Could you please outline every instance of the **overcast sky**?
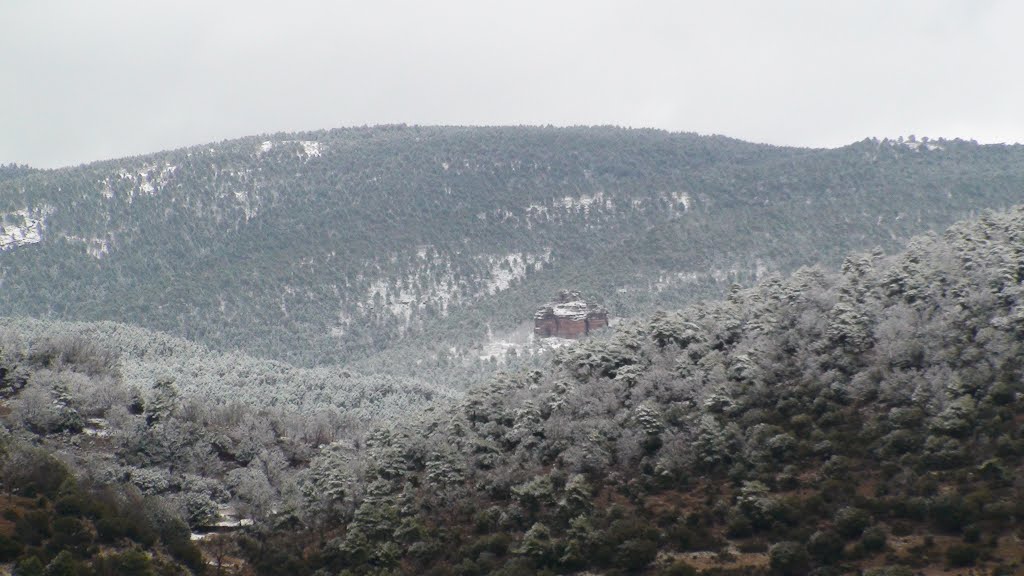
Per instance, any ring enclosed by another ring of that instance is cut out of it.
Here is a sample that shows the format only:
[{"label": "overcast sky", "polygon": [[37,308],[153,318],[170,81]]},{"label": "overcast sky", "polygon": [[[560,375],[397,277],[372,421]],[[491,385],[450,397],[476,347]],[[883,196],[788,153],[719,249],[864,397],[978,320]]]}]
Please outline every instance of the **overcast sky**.
[{"label": "overcast sky", "polygon": [[77,0],[1,0],[0,9],[0,161],[54,167],[263,133],[390,123],[479,125],[538,124],[605,124],[722,134],[753,141],[804,146],[837,146],[865,138],[905,135],[959,137],[986,142],[1024,142],[1023,3],[1016,0],[684,1],[432,1]]}]

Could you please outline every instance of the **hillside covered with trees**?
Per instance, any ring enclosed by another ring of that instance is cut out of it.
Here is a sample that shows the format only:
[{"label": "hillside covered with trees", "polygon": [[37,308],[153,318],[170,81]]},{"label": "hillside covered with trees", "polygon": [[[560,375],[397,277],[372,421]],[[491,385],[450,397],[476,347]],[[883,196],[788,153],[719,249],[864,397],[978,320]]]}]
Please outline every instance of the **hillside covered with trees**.
[{"label": "hillside covered with trees", "polygon": [[599,299],[614,316],[626,317],[679,306],[770,274],[820,262],[833,266],[850,250],[900,247],[911,235],[941,228],[984,209],[1010,206],[1024,184],[1024,147],[941,140],[867,140],[829,151],[756,145],[724,137],[613,128],[480,128],[388,126],[254,137],[57,170],[37,170],[13,165],[0,168],[0,314],[78,321],[116,321],[170,333],[225,351],[235,350],[309,367],[371,357],[400,343],[420,361],[471,360],[486,331],[514,328],[561,288],[576,288]]},{"label": "hillside covered with trees", "polygon": [[[786,279],[772,277],[726,298],[624,325],[605,338],[587,340],[558,354],[546,370],[504,374],[470,391],[456,410],[427,412],[415,421],[378,428],[361,448],[342,443],[327,446],[311,464],[304,480],[330,514],[318,531],[271,533],[272,551],[293,550],[295,566],[328,567],[328,573],[534,574],[594,570],[601,573],[844,574],[863,569],[873,574],[911,574],[922,568],[979,566],[998,574],[1018,574],[1023,564],[1017,529],[1024,517],[1021,479],[1024,310],[1024,208],[955,225],[944,234],[919,237],[901,254],[855,253],[844,260],[840,274],[804,267]],[[248,556],[263,574],[277,574],[265,553],[248,543]]]},{"label": "hillside covered with trees", "polygon": [[179,574],[182,567],[200,575],[209,557],[222,557],[229,541],[212,536],[197,543],[193,537],[206,535],[220,523],[260,522],[261,527],[273,516],[304,510],[298,477],[322,445],[334,442],[361,443],[369,428],[451,398],[452,389],[417,380],[361,375],[335,368],[305,369],[237,354],[218,354],[183,340],[125,325],[5,319],[0,326],[0,483],[6,495],[0,511],[0,566],[12,562],[21,575],[44,574]]},{"label": "hillside covered with trees", "polygon": [[[1016,207],[913,239],[902,253],[854,252],[835,273],[819,266],[766,277],[751,288],[734,287],[725,298],[626,322],[603,335],[560,349],[540,368],[509,369],[459,395],[435,396],[384,388],[377,395],[400,394],[402,413],[365,411],[361,420],[302,417],[288,395],[316,372],[238,356],[226,361],[202,347],[112,324],[100,325],[7,321],[0,339],[0,377],[4,392],[3,483],[8,493],[0,527],[0,557],[21,566],[126,574],[197,566],[199,556],[266,574],[519,574],[584,572],[615,574],[912,574],[919,570],[974,567],[996,574],[1015,574],[1024,566],[1024,553],[1015,533],[1024,517],[1021,501],[1024,340],[1024,208]],[[194,542],[183,537],[214,522],[226,506],[253,521],[228,535]],[[221,371],[221,387],[274,384],[284,397],[256,395],[251,403],[192,382],[215,382]],[[376,391],[369,383],[333,395],[338,417]],[[335,386],[324,376],[308,390]]]}]

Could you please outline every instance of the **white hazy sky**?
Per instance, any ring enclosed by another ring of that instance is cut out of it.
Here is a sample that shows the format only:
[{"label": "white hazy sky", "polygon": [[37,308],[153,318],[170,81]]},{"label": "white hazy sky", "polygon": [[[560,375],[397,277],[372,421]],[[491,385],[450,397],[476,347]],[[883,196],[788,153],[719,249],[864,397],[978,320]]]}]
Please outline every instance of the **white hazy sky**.
[{"label": "white hazy sky", "polygon": [[172,0],[1,0],[0,5],[0,161],[54,167],[263,133],[385,123],[483,125],[534,124],[605,124],[722,134],[753,141],[815,147],[838,146],[868,137],[923,136],[975,139],[981,142],[1024,142],[1024,2],[1014,0],[600,1],[454,1]]}]

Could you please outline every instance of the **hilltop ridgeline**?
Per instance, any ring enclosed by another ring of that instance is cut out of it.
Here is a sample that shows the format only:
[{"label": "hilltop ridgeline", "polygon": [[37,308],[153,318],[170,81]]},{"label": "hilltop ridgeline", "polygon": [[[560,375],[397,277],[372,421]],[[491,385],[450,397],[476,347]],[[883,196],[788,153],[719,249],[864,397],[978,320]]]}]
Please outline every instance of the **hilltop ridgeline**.
[{"label": "hilltop ridgeline", "polygon": [[259,136],[58,170],[5,167],[0,178],[0,279],[4,292],[0,313],[82,321],[107,320],[131,323],[181,336],[223,350],[233,349],[302,365],[335,363],[368,357],[404,342],[418,363],[444,357],[471,358],[488,327],[512,328],[567,280],[586,293],[603,295],[610,314],[625,317],[724,293],[734,281],[748,286],[758,277],[821,261],[836,264],[849,250],[899,246],[913,234],[946,226],[981,209],[1009,206],[1024,185],[1024,146],[980,146],[966,141],[865,141],[829,151],[755,145],[724,137],[613,128],[477,128],[392,126]]}]

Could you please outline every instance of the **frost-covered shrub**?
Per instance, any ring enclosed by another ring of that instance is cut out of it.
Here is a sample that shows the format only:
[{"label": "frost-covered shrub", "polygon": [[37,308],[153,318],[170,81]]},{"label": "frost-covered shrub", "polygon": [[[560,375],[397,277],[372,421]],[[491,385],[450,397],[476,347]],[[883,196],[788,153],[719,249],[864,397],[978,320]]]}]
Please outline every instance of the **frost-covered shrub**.
[{"label": "frost-covered shrub", "polygon": [[778,499],[770,495],[770,491],[766,485],[758,481],[744,481],[736,501],[736,509],[751,522],[752,527],[759,530],[769,528],[780,512],[780,503]]},{"label": "frost-covered shrub", "polygon": [[547,563],[552,559],[553,549],[553,544],[550,531],[547,526],[542,523],[538,522],[531,526],[529,530],[525,533],[520,544],[516,549],[516,553],[530,558],[542,565]]},{"label": "frost-covered shrub", "polygon": [[205,494],[214,500],[220,502],[224,502],[228,499],[229,494],[222,483],[215,479],[194,474],[185,473],[177,478],[177,486],[180,490]]},{"label": "frost-covered shrub", "polygon": [[640,571],[653,561],[657,555],[658,550],[658,546],[656,542],[648,539],[630,539],[618,545],[614,560],[614,566],[632,572],[636,572]]},{"label": "frost-covered shrub", "polygon": [[904,429],[898,429],[890,432],[883,437],[877,442],[882,455],[893,457],[910,453],[915,453],[922,443],[921,435],[916,431]]},{"label": "frost-covered shrub", "polygon": [[828,564],[834,563],[840,559],[842,555],[844,547],[844,543],[839,534],[832,530],[820,530],[813,533],[809,539],[806,546],[808,552],[816,559],[821,562]]},{"label": "frost-covered shrub", "polygon": [[592,509],[594,505],[592,492],[593,488],[582,474],[575,474],[568,479],[563,491],[563,495],[558,503],[559,507],[567,517],[575,517],[588,512]]},{"label": "frost-covered shrub", "polygon": [[953,401],[948,407],[930,421],[930,428],[936,432],[956,437],[962,437],[972,428],[977,408],[974,399],[968,396],[962,396]]},{"label": "frost-covered shrub", "polygon": [[809,566],[809,557],[803,545],[798,542],[788,541],[783,541],[772,545],[769,549],[769,564],[773,574],[798,576],[806,573]]},{"label": "frost-covered shrub", "polygon": [[525,509],[532,512],[536,512],[541,506],[549,505],[554,503],[554,494],[555,490],[550,475],[544,475],[535,477],[528,481],[511,488],[511,492],[513,499],[518,502]]},{"label": "frost-covered shrub", "polygon": [[853,507],[845,507],[838,510],[833,518],[833,522],[838,533],[845,538],[849,539],[858,538],[871,523],[871,516],[867,511]]},{"label": "frost-covered shrub", "polygon": [[129,467],[128,473],[130,482],[134,485],[144,494],[159,494],[165,492],[170,488],[171,482],[170,474],[166,469],[160,468],[141,468]]},{"label": "frost-covered shrub", "polygon": [[717,418],[709,414],[701,415],[697,428],[697,436],[695,445],[699,461],[705,466],[712,467],[732,461],[739,444],[739,429],[732,423],[722,425]]},{"label": "frost-covered shrub", "polygon": [[796,449],[797,445],[796,439],[790,433],[782,433],[769,438],[766,445],[772,456],[775,460],[783,461],[792,456]]},{"label": "frost-covered shrub", "polygon": [[60,414],[49,391],[40,386],[29,385],[12,404],[12,414],[27,429],[40,434],[47,434],[57,430],[60,422]]},{"label": "frost-covered shrub", "polygon": [[876,525],[870,527],[865,530],[861,538],[861,545],[866,552],[875,553],[884,550],[887,544],[887,535],[885,531],[882,527]]},{"label": "frost-covered shrub", "polygon": [[323,447],[304,472],[300,480],[303,494],[308,502],[323,502],[338,505],[346,501],[351,502],[360,490],[356,489],[358,472],[360,468],[356,463],[353,449],[348,443],[336,442]]},{"label": "frost-covered shrub", "polygon": [[207,494],[199,492],[185,492],[175,497],[179,504],[183,515],[190,527],[194,528],[198,527],[209,526],[219,518],[220,512],[219,508],[216,502]]},{"label": "frost-covered shrub", "polygon": [[926,438],[921,455],[922,461],[927,465],[936,469],[947,469],[955,467],[961,464],[967,456],[963,450],[963,446],[957,439],[948,437],[931,435]]}]

